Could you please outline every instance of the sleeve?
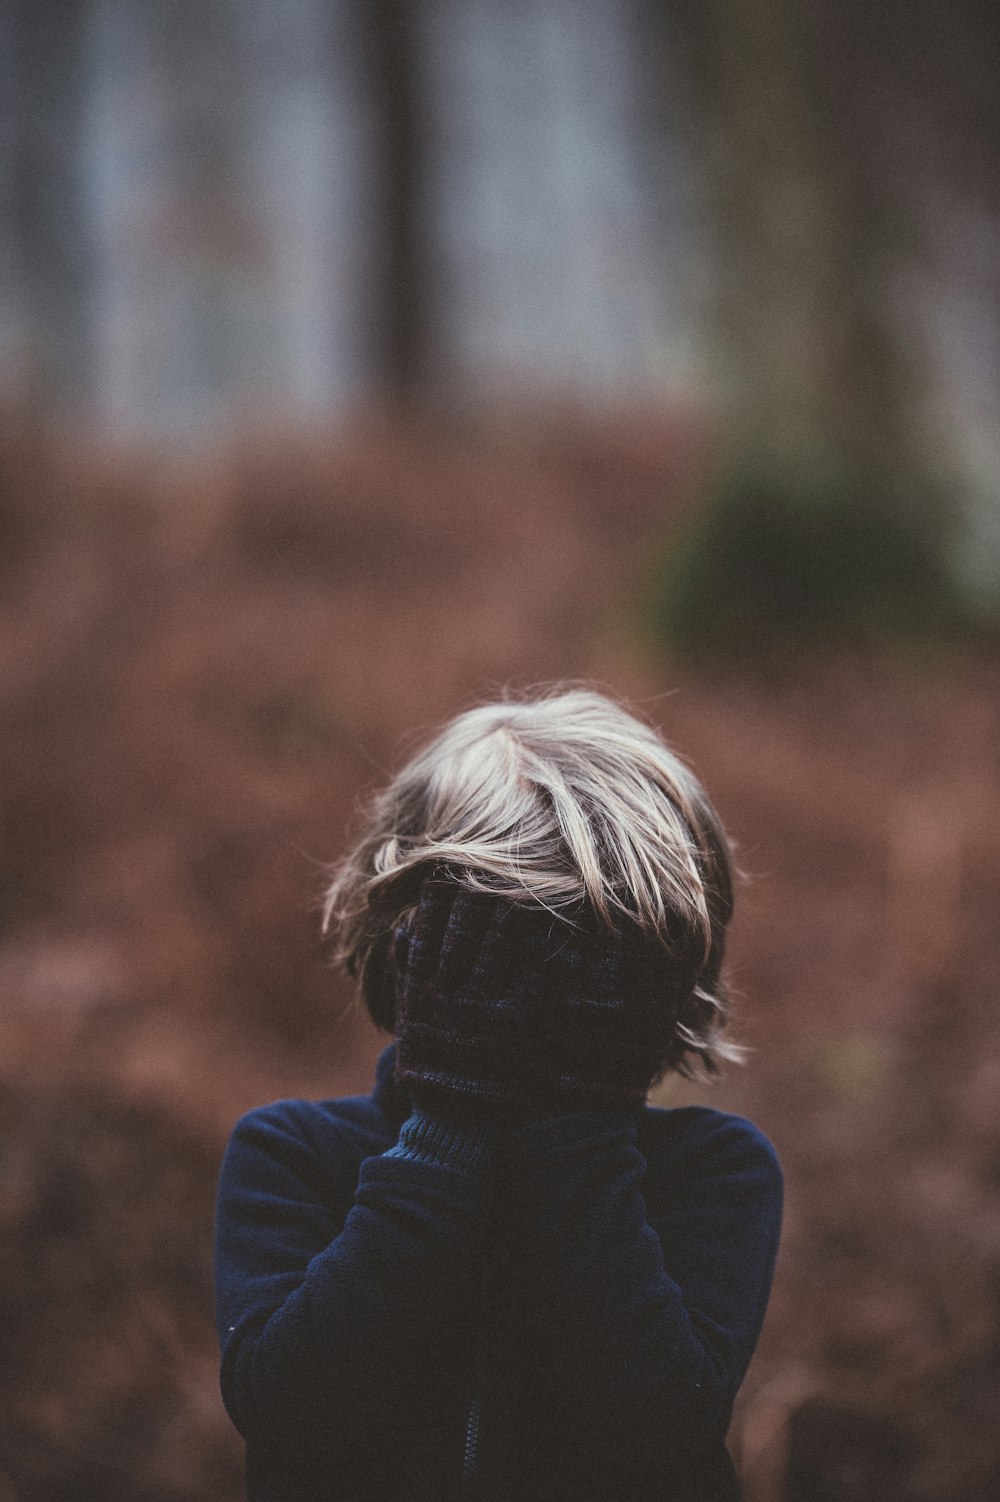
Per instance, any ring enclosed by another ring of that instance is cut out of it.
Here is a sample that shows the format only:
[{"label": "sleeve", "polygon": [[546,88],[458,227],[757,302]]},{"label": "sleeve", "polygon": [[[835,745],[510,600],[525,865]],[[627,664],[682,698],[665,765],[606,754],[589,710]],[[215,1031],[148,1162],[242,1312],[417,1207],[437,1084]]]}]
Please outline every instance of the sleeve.
[{"label": "sleeve", "polygon": [[244,1437],[273,1452],[322,1443],[325,1453],[372,1431],[372,1414],[385,1412],[394,1386],[417,1383],[422,1362],[464,1301],[475,1298],[481,1262],[477,1252],[487,1139],[415,1117],[405,1123],[396,1148],[358,1163],[345,1151],[343,1165],[331,1164],[308,1137],[300,1119],[306,1103],[285,1102],[249,1113],[235,1127],[220,1172],[216,1235],[216,1305],[222,1356],[221,1387],[227,1410]]},{"label": "sleeve", "polygon": [[524,1316],[541,1332],[553,1379],[578,1414],[592,1412],[595,1423],[672,1444],[681,1433],[686,1444],[725,1436],[733,1400],[751,1358],[764,1317],[780,1234],[782,1178],[773,1147],[748,1121],[710,1111],[698,1120],[692,1149],[657,1166],[656,1215],[649,1217],[643,1191],[648,1165],[637,1144],[636,1118],[614,1112],[590,1112],[538,1122],[516,1134],[518,1195],[528,1258],[525,1281],[531,1303]]}]

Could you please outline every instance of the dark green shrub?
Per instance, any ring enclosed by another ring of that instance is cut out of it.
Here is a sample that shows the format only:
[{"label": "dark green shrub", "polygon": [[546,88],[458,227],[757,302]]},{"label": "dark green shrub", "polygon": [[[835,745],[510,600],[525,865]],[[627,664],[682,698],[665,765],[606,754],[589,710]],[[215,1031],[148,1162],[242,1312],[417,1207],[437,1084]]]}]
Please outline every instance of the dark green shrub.
[{"label": "dark green shrub", "polygon": [[757,467],[730,468],[672,539],[654,576],[651,617],[658,636],[685,652],[739,653],[896,640],[952,640],[968,636],[983,624],[964,593],[953,561],[953,534],[947,504],[928,487],[871,470],[822,468],[794,479]]}]

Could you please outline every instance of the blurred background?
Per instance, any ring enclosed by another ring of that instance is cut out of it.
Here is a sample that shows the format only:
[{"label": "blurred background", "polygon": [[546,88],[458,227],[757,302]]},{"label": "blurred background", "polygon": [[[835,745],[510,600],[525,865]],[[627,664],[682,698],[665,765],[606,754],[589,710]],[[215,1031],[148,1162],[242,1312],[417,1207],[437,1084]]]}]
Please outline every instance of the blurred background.
[{"label": "blurred background", "polygon": [[975,0],[269,0],[1,0],[0,57],[0,1502],[238,1502],[242,1452],[218,1399],[209,1258],[215,1172],[232,1121],[263,1100],[367,1091],[380,1040],[328,963],[316,921],[323,866],[343,850],[361,797],[439,720],[504,686],[583,678],[629,699],[695,764],[732,831],[747,875],[731,949],[749,1065],[710,1090],[672,1093],[750,1114],[775,1141],[787,1171],[788,1217],[771,1314],[730,1435],[749,1502],[977,1502],[1000,1494],[1000,922],[997,744],[1000,727],[1000,123],[994,6]]}]

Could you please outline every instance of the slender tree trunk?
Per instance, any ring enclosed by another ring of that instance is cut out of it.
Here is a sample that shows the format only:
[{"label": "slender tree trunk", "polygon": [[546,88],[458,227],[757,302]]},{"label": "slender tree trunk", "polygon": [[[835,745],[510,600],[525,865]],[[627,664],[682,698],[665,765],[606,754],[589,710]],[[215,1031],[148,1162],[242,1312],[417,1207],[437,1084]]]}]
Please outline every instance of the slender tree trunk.
[{"label": "slender tree trunk", "polygon": [[9,186],[14,262],[21,295],[29,365],[26,375],[30,396],[46,405],[65,406],[81,396],[89,370],[89,343],[86,316],[90,253],[76,156],[85,83],[82,42],[86,7],[81,0],[15,0],[9,25],[11,55],[6,69],[12,85],[14,126]]},{"label": "slender tree trunk", "polygon": [[416,393],[423,377],[427,336],[428,277],[420,202],[424,161],[423,123],[420,103],[414,8],[407,0],[364,0],[370,73],[376,108],[379,171],[378,188],[383,236],[374,261],[374,335],[384,382],[394,397],[405,401]]},{"label": "slender tree trunk", "polygon": [[856,139],[857,40],[826,5],[799,4],[797,0],[679,0],[675,7],[701,139],[708,215],[714,233],[717,289],[712,314],[716,362],[728,390],[730,413],[744,440],[779,463],[829,453],[864,464],[904,444],[906,365],[888,321],[888,289],[895,235],[882,195],[872,190],[863,159],[865,142]]},{"label": "slender tree trunk", "polygon": [[173,0],[169,6],[156,6],[157,58],[171,98],[172,113],[168,164],[174,256],[184,278],[184,330],[179,361],[185,377],[171,397],[181,411],[242,390],[248,377],[258,328],[255,302],[257,245],[254,206],[247,186],[248,86],[240,9],[236,0]]}]

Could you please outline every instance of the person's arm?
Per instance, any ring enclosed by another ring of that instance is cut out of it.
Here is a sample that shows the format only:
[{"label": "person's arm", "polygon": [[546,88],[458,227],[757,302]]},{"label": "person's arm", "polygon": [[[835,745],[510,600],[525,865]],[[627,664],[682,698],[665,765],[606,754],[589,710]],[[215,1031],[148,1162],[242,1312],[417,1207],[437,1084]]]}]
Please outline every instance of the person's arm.
[{"label": "person's arm", "polygon": [[[647,1163],[637,1144],[636,1116],[618,1112],[586,1112],[541,1120],[512,1134],[508,1169],[524,1255],[525,1322],[535,1333],[561,1399],[613,1433],[617,1424],[637,1444],[642,1434],[664,1447],[724,1436],[736,1393],[759,1335],[772,1278],[780,1228],[782,1183],[776,1156],[768,1141],[747,1121],[709,1111],[680,1112],[685,1119],[685,1151],[655,1151],[657,1182],[644,1186]],[[648,1214],[644,1187],[655,1211]]]},{"label": "person's arm", "polygon": [[236,1125],[224,1160],[219,1187],[216,1252],[217,1313],[223,1358],[221,1384],[227,1410],[243,1436],[276,1453],[319,1447],[332,1458],[377,1438],[377,1417],[391,1417],[393,1395],[418,1387],[429,1349],[436,1348],[465,1303],[474,1301],[480,1283],[483,1170],[491,1145],[487,1130],[452,1131],[446,1123],[411,1116],[391,1151],[356,1162],[333,1163],[308,1137],[308,1106],[285,1102],[251,1112]]}]

